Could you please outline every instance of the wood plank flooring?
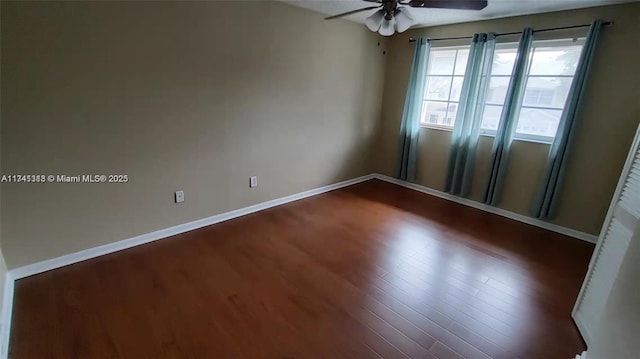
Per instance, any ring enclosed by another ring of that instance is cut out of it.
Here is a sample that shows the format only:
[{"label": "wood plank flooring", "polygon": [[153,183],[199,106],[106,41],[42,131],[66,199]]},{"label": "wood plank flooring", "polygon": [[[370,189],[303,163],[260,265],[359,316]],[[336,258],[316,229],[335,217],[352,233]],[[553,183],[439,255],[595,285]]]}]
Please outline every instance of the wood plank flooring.
[{"label": "wood plank flooring", "polygon": [[152,243],[16,281],[10,352],[11,358],[352,358],[570,358],[586,349],[569,315],[588,265],[593,245],[373,179],[359,184]]}]

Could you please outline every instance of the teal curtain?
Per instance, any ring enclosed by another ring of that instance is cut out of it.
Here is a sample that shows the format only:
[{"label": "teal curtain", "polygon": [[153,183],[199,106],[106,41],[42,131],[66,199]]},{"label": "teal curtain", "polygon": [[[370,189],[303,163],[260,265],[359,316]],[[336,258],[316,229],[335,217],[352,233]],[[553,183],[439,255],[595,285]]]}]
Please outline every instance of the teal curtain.
[{"label": "teal curtain", "polygon": [[577,114],[581,104],[587,79],[593,60],[598,37],[604,24],[604,20],[596,20],[591,24],[577,67],[576,71],[559,124],[556,135],[549,152],[545,172],[531,209],[531,214],[535,217],[543,219],[550,219],[554,217],[557,204],[558,193],[562,183],[568,157],[568,150],[575,132]]},{"label": "teal curtain", "polygon": [[467,197],[470,192],[474,170],[476,154],[484,105],[495,46],[495,34],[480,33],[473,36],[461,92],[459,105],[456,115],[456,119],[452,135],[452,142],[445,185],[445,191],[454,194]]},{"label": "teal curtain", "polygon": [[519,43],[518,49],[512,74],[508,88],[505,103],[502,112],[500,122],[494,140],[488,178],[483,199],[484,203],[495,206],[499,201],[500,194],[504,183],[508,161],[509,153],[516,127],[526,83],[526,74],[530,63],[531,49],[533,38],[533,28],[525,28],[522,33]]},{"label": "teal curtain", "polygon": [[426,72],[430,46],[428,39],[423,38],[416,40],[416,45],[410,77],[403,112],[400,133],[398,155],[394,177],[404,180],[411,181],[415,181],[417,160],[417,152],[419,128],[420,114],[422,107],[426,77]]}]

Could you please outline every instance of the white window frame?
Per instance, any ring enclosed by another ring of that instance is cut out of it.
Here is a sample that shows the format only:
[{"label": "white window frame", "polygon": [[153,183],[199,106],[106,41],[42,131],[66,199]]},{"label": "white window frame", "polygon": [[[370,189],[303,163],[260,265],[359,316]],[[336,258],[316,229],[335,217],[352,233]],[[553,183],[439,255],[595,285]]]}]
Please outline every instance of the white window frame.
[{"label": "white window frame", "polygon": [[[548,47],[550,43],[558,47],[575,45],[576,44],[584,45],[585,38],[575,38],[571,39],[563,39],[541,40],[534,41],[532,44],[532,50],[535,54],[535,48],[540,47]],[[551,144],[554,140],[556,136],[542,136],[515,132],[513,139],[515,140]],[[518,42],[513,43],[502,43],[496,45],[496,49],[517,49],[518,45]],[[564,107],[559,108],[544,106],[533,106],[529,105],[525,106],[521,104],[520,109],[524,108],[547,109],[564,111]],[[486,136],[495,137],[497,131],[480,128],[480,135]],[[529,73],[531,68],[531,60],[527,69],[525,81],[525,88],[530,77]],[[538,76],[541,77],[562,77],[571,78],[575,77],[575,74],[571,75],[560,75]],[[504,77],[511,78],[511,75],[489,75],[493,77]],[[490,103],[485,103],[485,105],[493,105]],[[531,59],[533,58],[533,54],[531,54]],[[524,97],[522,101],[524,102]]]},{"label": "white window frame", "polygon": [[[429,76],[451,77],[452,79],[449,91],[448,100],[431,100],[426,98],[427,87],[425,86],[420,109],[420,114],[419,127],[447,131],[453,131],[455,125],[444,125],[432,124],[427,121],[423,122],[422,112],[426,102],[437,102],[445,104],[448,108],[451,103],[457,104],[456,113],[459,106],[460,100],[451,102],[451,92],[453,85],[453,79],[460,77],[464,78],[466,75],[466,67],[464,75],[455,75],[455,70],[457,62],[457,55],[454,60],[452,75],[430,75],[429,73],[425,74],[425,82]],[[470,50],[470,45],[459,45],[457,46],[453,46],[431,47],[429,56],[431,55],[431,51],[437,50],[438,51],[465,50]],[[446,113],[444,118],[448,117]]]}]

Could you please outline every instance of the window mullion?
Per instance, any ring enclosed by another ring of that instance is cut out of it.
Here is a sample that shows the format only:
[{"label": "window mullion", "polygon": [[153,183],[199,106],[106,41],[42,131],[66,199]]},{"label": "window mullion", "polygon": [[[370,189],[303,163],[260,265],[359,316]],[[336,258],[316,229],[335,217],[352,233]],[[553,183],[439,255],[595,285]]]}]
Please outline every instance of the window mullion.
[{"label": "window mullion", "polygon": [[451,96],[451,91],[453,83],[453,80],[455,76],[455,70],[457,62],[457,58],[459,50],[456,50],[454,57],[454,61],[451,76],[451,81],[449,94],[448,101],[450,100]]},{"label": "window mullion", "polygon": [[[517,109],[520,111],[523,106],[527,87],[529,81],[529,77],[533,62],[534,55],[536,50],[534,46],[531,50],[531,52],[525,75],[525,80],[523,86],[523,92],[521,97],[519,101]],[[520,112],[516,115],[518,116],[516,126],[516,133],[517,131],[517,125],[520,119]]]},{"label": "window mullion", "polygon": [[459,50],[457,48],[454,56],[454,60],[451,77],[451,80],[447,102],[447,107],[443,121],[443,125],[449,115],[449,110],[451,101],[451,97],[455,72],[456,67],[457,63],[457,59]]}]

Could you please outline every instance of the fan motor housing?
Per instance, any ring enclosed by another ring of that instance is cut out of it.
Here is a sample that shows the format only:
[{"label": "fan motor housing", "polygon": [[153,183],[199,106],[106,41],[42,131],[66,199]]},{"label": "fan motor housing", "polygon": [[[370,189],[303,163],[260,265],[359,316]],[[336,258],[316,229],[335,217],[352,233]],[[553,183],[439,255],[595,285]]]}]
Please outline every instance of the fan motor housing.
[{"label": "fan motor housing", "polygon": [[389,1],[383,1],[383,8],[385,11],[385,20],[391,20],[395,11],[397,7],[397,0],[391,0]]}]

